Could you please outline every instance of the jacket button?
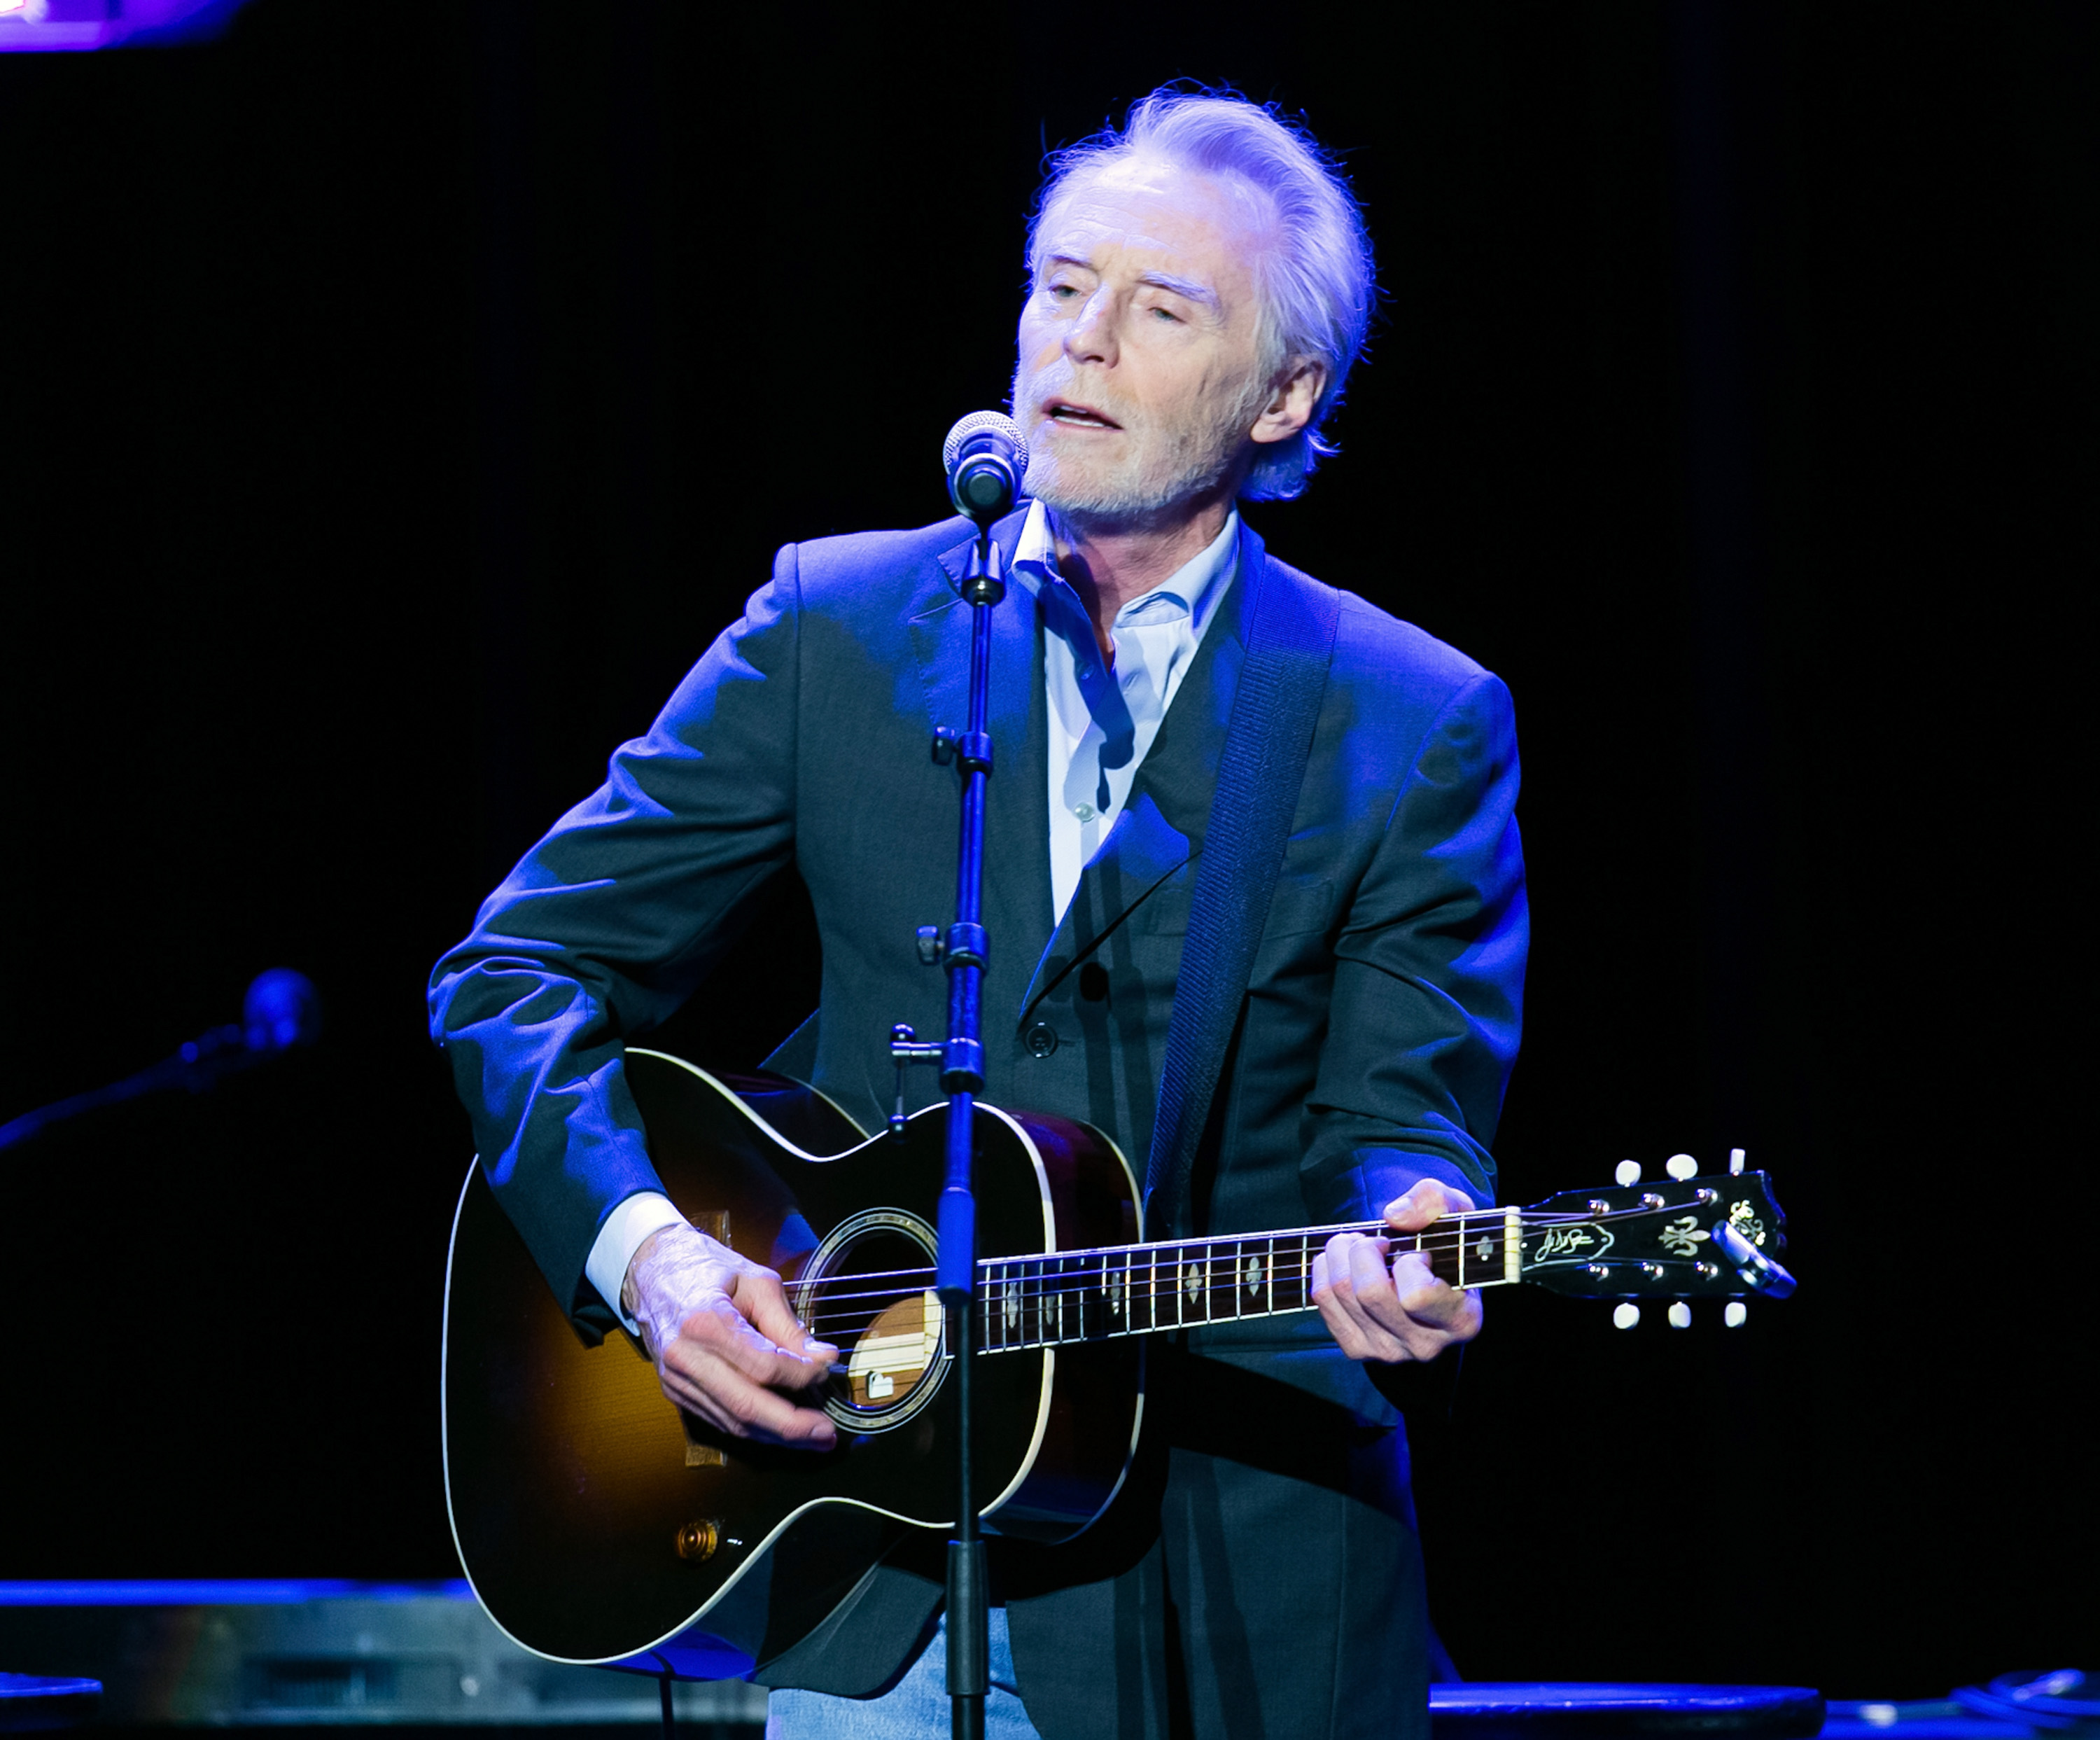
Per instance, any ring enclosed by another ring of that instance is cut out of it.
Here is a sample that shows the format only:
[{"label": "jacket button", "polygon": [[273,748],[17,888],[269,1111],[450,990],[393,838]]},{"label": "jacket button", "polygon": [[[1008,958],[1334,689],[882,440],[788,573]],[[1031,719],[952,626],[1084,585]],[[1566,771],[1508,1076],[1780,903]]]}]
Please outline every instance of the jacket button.
[{"label": "jacket button", "polygon": [[1038,1022],[1028,1029],[1024,1036],[1024,1044],[1030,1054],[1039,1058],[1048,1057],[1057,1050],[1060,1043],[1057,1031],[1046,1022]]}]

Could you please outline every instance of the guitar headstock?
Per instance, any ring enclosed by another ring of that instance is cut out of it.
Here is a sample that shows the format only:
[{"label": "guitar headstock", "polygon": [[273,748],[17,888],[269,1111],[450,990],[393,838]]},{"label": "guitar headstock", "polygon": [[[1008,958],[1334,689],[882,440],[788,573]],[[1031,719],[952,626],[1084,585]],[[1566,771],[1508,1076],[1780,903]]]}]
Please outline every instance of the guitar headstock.
[{"label": "guitar headstock", "polygon": [[1565,1295],[1590,1298],[1690,1298],[1705,1296],[1785,1296],[1793,1290],[1793,1280],[1775,1259],[1785,1248],[1785,1221],[1762,1171],[1639,1182],[1562,1193],[1523,1211],[1520,1279]]}]

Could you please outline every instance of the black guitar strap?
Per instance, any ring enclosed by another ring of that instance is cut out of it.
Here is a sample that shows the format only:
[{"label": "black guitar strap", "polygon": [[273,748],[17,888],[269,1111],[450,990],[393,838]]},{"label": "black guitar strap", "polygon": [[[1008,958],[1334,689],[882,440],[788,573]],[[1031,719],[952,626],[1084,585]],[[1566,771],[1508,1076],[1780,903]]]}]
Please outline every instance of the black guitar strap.
[{"label": "black guitar strap", "polygon": [[1184,1200],[1214,1095],[1244,1000],[1295,815],[1330,666],[1339,615],[1340,594],[1268,558],[1260,563],[1249,615],[1249,638],[1219,763],[1216,786],[1196,871],[1191,912],[1162,1064],[1158,1107],[1146,1170],[1146,1225],[1149,1236],[1160,1237]]}]

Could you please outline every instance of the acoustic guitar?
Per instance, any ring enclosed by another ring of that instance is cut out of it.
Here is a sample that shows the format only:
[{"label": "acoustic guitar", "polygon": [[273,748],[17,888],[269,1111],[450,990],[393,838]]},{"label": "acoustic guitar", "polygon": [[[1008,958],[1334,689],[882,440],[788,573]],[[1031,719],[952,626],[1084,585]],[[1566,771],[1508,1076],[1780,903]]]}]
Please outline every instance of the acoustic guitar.
[{"label": "acoustic guitar", "polygon": [[[626,1068],[668,1195],[695,1225],[783,1274],[793,1309],[840,1358],[814,1397],[838,1426],[836,1447],[819,1454],[735,1440],[671,1407],[639,1343],[624,1334],[591,1347],[568,1321],[475,1163],[458,1202],[448,1270],[443,1386],[445,1471],[454,1537],[474,1590],[498,1626],[531,1651],[567,1663],[618,1663],[698,1629],[761,1663],[809,1634],[907,1529],[952,1526],[954,1385],[933,1274],[946,1108],[938,1105],[871,1139],[821,1094],[779,1077],[716,1077],[661,1053],[630,1049]],[[1142,1243],[1137,1182],[1113,1143],[1090,1126],[977,1106],[978,1282],[976,1448],[986,1530],[1045,1543],[1070,1539],[1105,1511],[1128,1470],[1143,1420],[1143,1338],[1190,1326],[1309,1310],[1312,1262],[1337,1230],[1379,1231],[1378,1222]],[[1760,1172],[1569,1191],[1535,1205],[1458,1214],[1403,1237],[1454,1287],[1537,1284],[1564,1294],[1629,1300],[1785,1294],[1783,1221]]]}]

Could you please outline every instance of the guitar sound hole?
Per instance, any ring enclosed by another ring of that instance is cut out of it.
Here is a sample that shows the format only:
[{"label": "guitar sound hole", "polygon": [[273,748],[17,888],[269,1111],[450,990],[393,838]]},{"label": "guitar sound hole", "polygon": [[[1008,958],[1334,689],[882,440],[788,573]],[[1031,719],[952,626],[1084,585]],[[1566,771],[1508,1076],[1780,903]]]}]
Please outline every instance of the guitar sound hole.
[{"label": "guitar sound hole", "polygon": [[841,1425],[862,1433],[899,1425],[931,1398],[944,1368],[942,1312],[933,1288],[933,1232],[916,1217],[895,1209],[867,1212],[834,1230],[815,1252],[794,1288],[797,1311],[814,1335],[840,1349],[827,1389],[825,1410]]}]

